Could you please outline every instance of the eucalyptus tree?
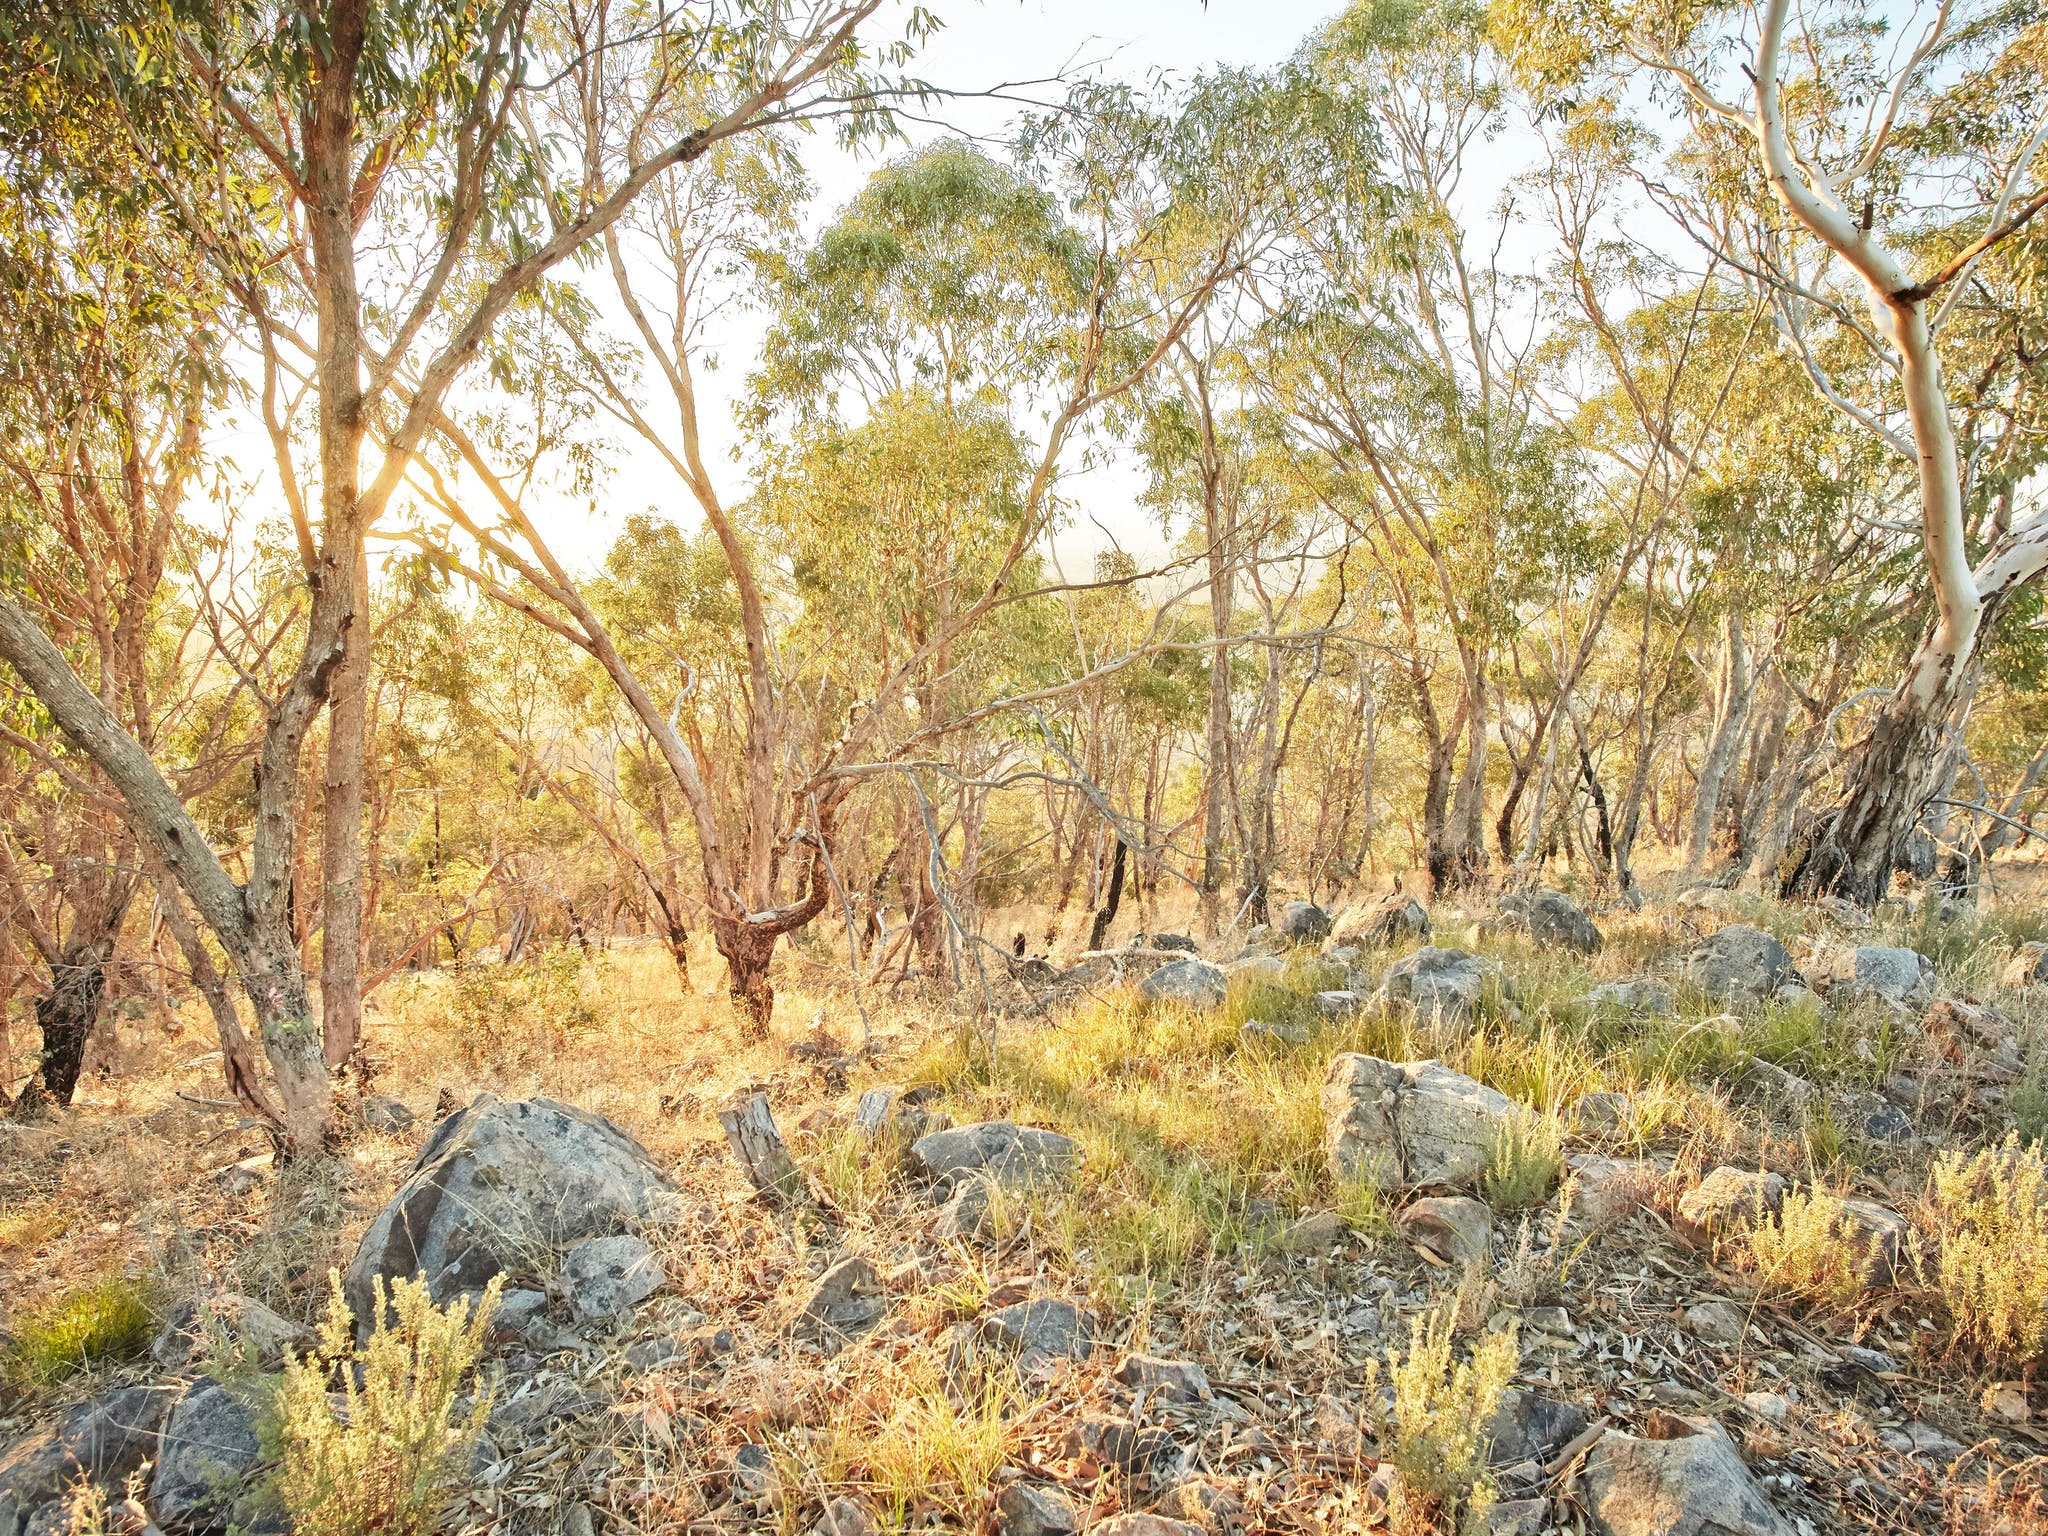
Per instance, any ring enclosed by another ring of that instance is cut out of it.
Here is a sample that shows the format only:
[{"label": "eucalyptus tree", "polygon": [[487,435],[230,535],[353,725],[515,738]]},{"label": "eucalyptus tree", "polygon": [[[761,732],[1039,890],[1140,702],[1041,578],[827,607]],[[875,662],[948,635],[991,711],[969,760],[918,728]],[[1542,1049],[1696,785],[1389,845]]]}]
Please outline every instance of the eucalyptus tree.
[{"label": "eucalyptus tree", "polygon": [[[449,403],[450,393],[507,310],[612,225],[661,178],[736,137],[818,111],[861,114],[874,106],[876,58],[861,41],[879,0],[808,6],[773,0],[648,11],[622,0],[575,6],[454,0],[388,9],[364,0],[298,4],[257,0],[206,10],[146,0],[39,7],[9,37],[35,63],[124,126],[140,184],[174,214],[210,262],[240,322],[307,586],[303,648],[265,723],[258,784],[259,810],[246,886],[229,876],[132,735],[95,700],[23,609],[0,606],[0,650],[115,785],[133,821],[225,946],[254,1007],[279,1085],[289,1145],[302,1150],[327,1136],[327,1061],[349,1053],[359,1023],[364,541]],[[324,861],[323,1023],[314,1022],[290,920],[298,763],[321,708],[331,707]],[[299,462],[300,431],[312,439],[311,463]]]},{"label": "eucalyptus tree", "polygon": [[1570,94],[1588,74],[1643,75],[1668,87],[1692,132],[1684,150],[1693,190],[1684,207],[1696,232],[1768,291],[1778,332],[1822,398],[1888,450],[1901,503],[1911,506],[1932,612],[1897,681],[1842,764],[1839,794],[1802,829],[1782,883],[1788,892],[1835,891],[1866,904],[1881,897],[1930,801],[1944,794],[1990,634],[2014,593],[2048,567],[2048,512],[2013,494],[2039,459],[2040,362],[2025,340],[2039,313],[2028,301],[2040,264],[2034,222],[2048,202],[2048,98],[2041,86],[2039,23],[2022,8],[1941,0],[1894,18],[1860,3],[1794,10],[1787,1],[1672,9],[1595,1],[1584,5],[1507,7],[1530,70]]}]

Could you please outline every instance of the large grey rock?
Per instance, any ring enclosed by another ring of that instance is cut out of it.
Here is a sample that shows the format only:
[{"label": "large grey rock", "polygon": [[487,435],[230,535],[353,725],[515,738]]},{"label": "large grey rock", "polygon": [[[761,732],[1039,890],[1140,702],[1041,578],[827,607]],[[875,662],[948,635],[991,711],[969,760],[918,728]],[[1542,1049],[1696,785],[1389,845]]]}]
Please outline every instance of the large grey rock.
[{"label": "large grey rock", "polygon": [[486,1094],[439,1124],[398,1193],[366,1230],[346,1274],[345,1293],[364,1335],[374,1320],[374,1280],[421,1275],[436,1301],[443,1304],[458,1293],[482,1288],[495,1274],[531,1270],[537,1250],[555,1249],[587,1237],[615,1234],[672,1213],[678,1196],[639,1142],[604,1117],[545,1098],[507,1102]]},{"label": "large grey rock", "polygon": [[978,1174],[1008,1189],[1025,1190],[1050,1186],[1069,1176],[1081,1161],[1080,1143],[1059,1133],[1035,1127],[1021,1127],[1010,1121],[980,1122],[927,1134],[912,1144],[909,1155],[912,1168],[950,1192],[965,1176]]},{"label": "large grey rock", "polygon": [[1178,1003],[1201,1010],[1209,1010],[1221,1006],[1227,996],[1228,982],[1222,968],[1196,957],[1185,957],[1164,963],[1140,984],[1139,994],[1148,1000]]},{"label": "large grey rock", "polygon": [[1723,1165],[1709,1173],[1699,1184],[1678,1199],[1675,1224],[1683,1234],[1699,1242],[1713,1242],[1745,1233],[1781,1209],[1786,1189],[1785,1180],[1777,1173],[1743,1170]]},{"label": "large grey rock", "polygon": [[1057,1298],[1044,1298],[1011,1304],[989,1314],[981,1320],[981,1335],[1015,1353],[1019,1369],[1028,1374],[1060,1359],[1085,1360],[1092,1354],[1095,1329],[1094,1316],[1069,1301]]},{"label": "large grey rock", "polygon": [[623,1318],[666,1283],[665,1269],[649,1244],[636,1234],[617,1234],[584,1240],[571,1246],[564,1256],[557,1282],[574,1319],[586,1324]]},{"label": "large grey rock", "polygon": [[1386,1004],[1409,1004],[1419,1019],[1463,1023],[1470,1018],[1496,976],[1492,967],[1478,957],[1460,950],[1425,945],[1396,962],[1387,974],[1380,995]]},{"label": "large grey rock", "polygon": [[1603,936],[1577,903],[1559,891],[1538,890],[1529,892],[1512,892],[1502,895],[1497,904],[1504,926],[1511,926],[1527,933],[1534,942],[1545,947],[1563,947],[1584,954],[1598,953],[1604,944]]},{"label": "large grey rock", "polygon": [[1819,967],[1815,980],[1825,986],[1830,1001],[1839,1004],[1862,999],[1876,999],[1902,1008],[1923,1009],[1930,1001],[1939,978],[1932,962],[1913,949],[1889,946],[1862,946],[1832,953]]},{"label": "large grey rock", "polygon": [[1795,974],[1790,954],[1776,938],[1764,931],[1745,924],[1731,924],[1719,930],[1692,951],[1685,964],[1687,977],[1714,998],[1725,1001],[1757,1001],[1767,997]]},{"label": "large grey rock", "polygon": [[263,1458],[253,1415],[241,1401],[217,1384],[203,1379],[193,1384],[179,1399],[163,1429],[160,1454],[148,1486],[147,1505],[158,1522],[170,1528],[223,1528],[252,1489],[252,1479]]},{"label": "large grey rock", "polygon": [[157,1365],[168,1371],[184,1371],[197,1364],[217,1340],[236,1350],[264,1371],[279,1368],[285,1356],[306,1353],[316,1342],[312,1329],[282,1317],[254,1298],[228,1293],[187,1298],[173,1309],[152,1344],[150,1354]]},{"label": "large grey rock", "polygon": [[1604,1536],[1791,1536],[1791,1527],[1777,1514],[1755,1483],[1725,1431],[1710,1421],[1696,1423],[1662,1414],[1660,1421],[1673,1438],[1643,1439],[1610,1429],[1590,1451],[1580,1482],[1584,1505]]},{"label": "large grey rock", "polygon": [[1617,1159],[1589,1153],[1574,1153],[1568,1157],[1570,1200],[1568,1215],[1583,1226],[1602,1228],[1610,1226],[1652,1203],[1662,1183],[1662,1173],[1653,1163],[1639,1159]]},{"label": "large grey rock", "polygon": [[16,1440],[0,1452],[0,1536],[21,1536],[36,1513],[60,1501],[73,1484],[83,1478],[116,1493],[125,1478],[158,1454],[160,1428],[179,1392],[175,1385],[121,1388],[72,1409],[53,1426]]},{"label": "large grey rock", "polygon": [[1283,910],[1279,927],[1282,938],[1291,945],[1319,944],[1330,936],[1332,929],[1332,916],[1318,905],[1304,901],[1289,901]]},{"label": "large grey rock", "polygon": [[1432,1060],[1396,1064],[1363,1054],[1347,1053],[1333,1059],[1323,1092],[1328,1163],[1336,1178],[1363,1182],[1381,1189],[1436,1185],[1456,1187],[1472,1184],[1485,1170],[1492,1145],[1518,1110],[1505,1096]]},{"label": "large grey rock", "polygon": [[1425,907],[1411,897],[1397,891],[1389,893],[1371,906],[1344,923],[1342,937],[1348,942],[1363,944],[1391,944],[1413,937],[1426,937],[1430,931],[1430,917]]}]

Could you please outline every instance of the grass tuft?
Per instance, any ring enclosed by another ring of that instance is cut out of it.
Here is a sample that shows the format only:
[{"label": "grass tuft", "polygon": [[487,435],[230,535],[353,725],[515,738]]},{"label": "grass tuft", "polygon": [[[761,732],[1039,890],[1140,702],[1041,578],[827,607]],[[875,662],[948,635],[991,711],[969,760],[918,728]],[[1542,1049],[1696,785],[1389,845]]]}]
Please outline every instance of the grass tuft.
[{"label": "grass tuft", "polygon": [[81,1372],[123,1362],[141,1354],[153,1338],[156,1322],[154,1289],[142,1281],[111,1275],[24,1311],[13,1323],[13,1337],[0,1361],[0,1373],[16,1392],[45,1394]]}]

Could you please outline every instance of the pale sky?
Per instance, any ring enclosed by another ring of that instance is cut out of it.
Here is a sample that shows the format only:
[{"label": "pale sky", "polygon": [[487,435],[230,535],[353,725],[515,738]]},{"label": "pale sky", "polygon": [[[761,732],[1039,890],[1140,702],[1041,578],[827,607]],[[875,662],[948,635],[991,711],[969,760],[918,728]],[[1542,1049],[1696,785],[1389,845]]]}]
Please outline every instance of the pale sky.
[{"label": "pale sky", "polygon": [[[1313,28],[1341,8],[1339,0],[1130,0],[933,0],[928,6],[945,24],[910,67],[910,72],[939,87],[971,92],[1093,66],[1100,73],[1140,84],[1163,72],[1183,79],[1217,64],[1264,66],[1284,60]],[[696,521],[682,487],[648,448],[622,440],[595,517],[583,506],[538,507],[544,535],[575,567],[596,564],[626,516],[654,506],[688,525]],[[1089,521],[1096,518],[1136,553],[1156,551],[1164,542],[1150,515],[1133,504],[1143,482],[1130,466],[1112,463],[1063,480],[1063,493],[1080,501],[1084,516],[1060,544],[1061,557],[1085,562],[1106,542]],[[744,486],[744,468],[730,457],[737,440],[730,409],[751,368],[764,320],[759,313],[726,315],[709,338],[720,359],[717,371],[701,377],[703,429],[728,501]],[[804,156],[819,191],[807,222],[820,228],[887,157],[846,155],[823,132],[804,142]],[[955,131],[1000,140],[1020,109],[1000,101],[960,101],[935,111],[946,123],[904,125],[913,146]],[[898,36],[907,5],[892,4],[873,36]]]}]

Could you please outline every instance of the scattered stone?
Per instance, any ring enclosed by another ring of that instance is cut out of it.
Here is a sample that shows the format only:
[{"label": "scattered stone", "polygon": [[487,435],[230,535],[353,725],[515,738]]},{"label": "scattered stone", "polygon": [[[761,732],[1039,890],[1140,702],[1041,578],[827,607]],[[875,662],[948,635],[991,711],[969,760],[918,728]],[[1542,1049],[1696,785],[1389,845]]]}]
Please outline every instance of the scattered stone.
[{"label": "scattered stone", "polygon": [[1196,957],[1187,957],[1167,962],[1145,979],[1139,988],[1140,995],[1149,1001],[1178,1003],[1202,1011],[1209,1011],[1221,1006],[1228,993],[1228,979],[1220,967]]},{"label": "scattered stone", "polygon": [[312,1330],[280,1316],[256,1299],[230,1293],[188,1298],[175,1306],[151,1346],[150,1355],[157,1365],[168,1371],[185,1371],[202,1361],[217,1338],[243,1354],[260,1370],[278,1369],[286,1358],[310,1351],[317,1341]]},{"label": "scattered stone", "polygon": [[236,1507],[249,1493],[251,1477],[264,1459],[251,1410],[222,1387],[205,1379],[193,1383],[178,1399],[164,1426],[159,1454],[148,1485],[147,1504],[159,1522],[171,1528],[219,1528],[229,1524]]},{"label": "scattered stone", "polygon": [[1091,1314],[1064,1299],[1045,1298],[1012,1304],[989,1314],[981,1320],[982,1335],[1017,1353],[1019,1369],[1028,1376],[1059,1359],[1085,1360],[1092,1354],[1095,1323]]},{"label": "scattered stone", "polygon": [[1708,994],[1723,1001],[1762,1000],[1795,975],[1790,954],[1778,940],[1767,932],[1746,924],[1731,924],[1719,930],[1693,950],[1685,963],[1686,977]]},{"label": "scattered stone", "polygon": [[1152,937],[1152,948],[1192,955],[1198,953],[1197,943],[1192,937],[1180,934],[1157,934]]},{"label": "scattered stone", "polygon": [[2017,1025],[1995,1008],[1947,998],[1933,1004],[1922,1022],[1922,1029],[1947,1059],[1955,1065],[1968,1065],[1974,1073],[2009,1080],[2019,1077],[2025,1068],[2019,1048]]},{"label": "scattered stone", "polygon": [[116,1390],[71,1409],[54,1426],[17,1440],[0,1451],[0,1536],[15,1536],[37,1512],[57,1502],[82,1477],[109,1491],[118,1491],[125,1479],[158,1453],[158,1432],[180,1391],[175,1386],[143,1386]]},{"label": "scattered stone", "polygon": [[1346,936],[1351,942],[1363,944],[1392,944],[1406,939],[1427,937],[1431,926],[1429,913],[1418,901],[1398,891],[1386,894],[1363,913],[1357,923],[1347,928]]},{"label": "scattered stone", "polygon": [[1862,1127],[1864,1137],[1871,1141],[1886,1144],[1898,1144],[1910,1141],[1915,1133],[1912,1119],[1896,1105],[1880,1100],[1863,1114]]},{"label": "scattered stone", "polygon": [[1781,1207],[1786,1189],[1785,1179],[1775,1173],[1747,1171],[1725,1166],[1713,1170],[1700,1184],[1679,1199],[1676,1214],[1680,1233],[1699,1242],[1713,1242],[1748,1232],[1768,1215],[1775,1215]]},{"label": "scattered stone", "polygon": [[1729,1302],[1716,1299],[1699,1302],[1685,1312],[1685,1326],[1694,1336],[1708,1343],[1732,1347],[1741,1344],[1747,1330],[1747,1320],[1739,1309]]},{"label": "scattered stone", "polygon": [[1860,1198],[1842,1198],[1836,1202],[1838,1230],[1844,1239],[1862,1253],[1864,1278],[1873,1283],[1888,1284],[1895,1278],[1905,1258],[1910,1236],[1910,1225],[1902,1215],[1876,1202]]},{"label": "scattered stone", "polygon": [[1330,937],[1332,930],[1332,917],[1322,908],[1307,901],[1290,901],[1285,905],[1279,927],[1281,936],[1287,943],[1294,945],[1318,944]]},{"label": "scattered stone", "polygon": [[1549,1501],[1542,1497],[1497,1501],[1488,1509],[1484,1524],[1485,1536],[1538,1536],[1548,1524]]},{"label": "scattered stone", "polygon": [[640,1144],[603,1116],[547,1099],[507,1102],[486,1093],[438,1125],[401,1189],[366,1230],[347,1272],[345,1292],[363,1336],[375,1321],[374,1279],[421,1275],[438,1304],[460,1292],[480,1289],[496,1274],[528,1264],[536,1246],[554,1248],[587,1237],[608,1235],[672,1214],[678,1196]]},{"label": "scattered stone", "polygon": [[411,1109],[395,1097],[387,1094],[373,1094],[363,1100],[357,1110],[358,1121],[365,1129],[382,1134],[402,1135],[410,1132],[416,1126],[417,1118]]},{"label": "scattered stone", "polygon": [[1315,996],[1314,1001],[1318,1014],[1326,1020],[1339,1021],[1351,1018],[1360,1012],[1363,1005],[1360,997],[1355,991],[1344,989],[1320,991]]},{"label": "scattered stone", "polygon": [[1511,892],[1501,896],[1497,904],[1504,925],[1525,931],[1534,943],[1544,947],[1559,946],[1584,954],[1597,954],[1604,945],[1603,936],[1578,904],[1562,893],[1551,889],[1527,892]]},{"label": "scattered stone", "polygon": [[1572,1112],[1582,1129],[1603,1133],[1622,1131],[1634,1121],[1635,1103],[1633,1096],[1623,1092],[1597,1091],[1584,1094],[1575,1103]]},{"label": "scattered stone", "polygon": [[1406,1004],[1420,1020],[1459,1024],[1470,1019],[1498,973],[1478,957],[1461,950],[1424,946],[1397,961],[1388,973],[1379,995],[1385,1004]]},{"label": "scattered stone", "polygon": [[1578,1000],[1580,1007],[1592,1014],[1622,1014],[1658,1018],[1670,1017],[1674,1009],[1673,991],[1667,983],[1651,978],[1636,978],[1600,984],[1592,988]]},{"label": "scattered stone", "polygon": [[977,1174],[960,1179],[954,1186],[952,1193],[940,1208],[932,1229],[933,1236],[941,1241],[972,1241],[990,1235],[993,1230],[998,1189],[988,1177]]},{"label": "scattered stone", "polygon": [[1254,954],[1241,956],[1221,968],[1227,980],[1245,976],[1252,981],[1278,985],[1284,982],[1287,969],[1285,962],[1270,954]]},{"label": "scattered stone", "polygon": [[1158,1509],[1164,1515],[1199,1528],[1210,1536],[1229,1536],[1242,1528],[1245,1512],[1243,1503],[1234,1493],[1203,1478],[1195,1478],[1170,1487],[1159,1500]]},{"label": "scattered stone", "polygon": [[1484,1201],[1462,1196],[1424,1198],[1411,1203],[1399,1212],[1396,1222],[1404,1237],[1453,1267],[1461,1269],[1486,1257],[1491,1247],[1492,1213]]},{"label": "scattered stone", "polygon": [[1811,1081],[1761,1057],[1751,1057],[1747,1064],[1748,1076],[1767,1092],[1791,1104],[1802,1105],[1812,1102],[1818,1090]]},{"label": "scattered stone", "polygon": [[1350,1229],[1343,1217],[1333,1210],[1321,1210],[1308,1213],[1287,1224],[1272,1238],[1272,1245],[1277,1251],[1297,1256],[1325,1252],[1347,1237]]},{"label": "scattered stone", "polygon": [[834,1499],[826,1506],[817,1529],[818,1536],[873,1536],[876,1527],[865,1506],[853,1498],[841,1496]]},{"label": "scattered stone", "polygon": [[1604,1536],[1791,1536],[1791,1527],[1780,1518],[1754,1482],[1726,1432],[1710,1421],[1690,1421],[1660,1414],[1665,1438],[1638,1438],[1610,1428],[1592,1448],[1580,1479],[1583,1502]]},{"label": "scattered stone", "polygon": [[1208,1398],[1212,1393],[1204,1368],[1195,1361],[1170,1359],[1139,1353],[1126,1355],[1113,1372],[1115,1380],[1129,1387],[1169,1401],[1187,1401]]},{"label": "scattered stone", "polygon": [[1773,1424],[1783,1424],[1789,1415],[1790,1403],[1783,1395],[1764,1391],[1753,1391],[1744,1395],[1742,1400],[1746,1412],[1752,1417],[1760,1421]]},{"label": "scattered stone", "polygon": [[1578,1406],[1519,1388],[1507,1388],[1501,1395],[1500,1403],[1488,1427],[1489,1459],[1494,1466],[1508,1466],[1527,1461],[1546,1462],[1587,1428],[1588,1418]]},{"label": "scattered stone", "polygon": [[1038,1127],[1020,1127],[1011,1121],[992,1121],[935,1132],[918,1139],[910,1148],[911,1164],[928,1179],[956,1184],[963,1174],[980,1174],[1007,1189],[1025,1190],[1046,1187],[1064,1179],[1080,1164],[1080,1144],[1068,1136]]},{"label": "scattered stone", "polygon": [[1584,1153],[1568,1156],[1570,1191],[1569,1216],[1582,1225],[1600,1227],[1620,1221],[1651,1202],[1663,1181],[1655,1165],[1643,1160],[1619,1159]]},{"label": "scattered stone", "polygon": [[2026,941],[2019,945],[2001,973],[2001,986],[2016,991],[2048,983],[2048,944],[2040,941]]},{"label": "scattered stone", "polygon": [[1140,1512],[1117,1515],[1089,1527],[1088,1536],[1206,1536],[1202,1527],[1156,1514]]},{"label": "scattered stone", "polygon": [[1255,1019],[1245,1021],[1240,1028],[1240,1037],[1264,1045],[1298,1046],[1308,1044],[1312,1037],[1311,1032],[1304,1026],[1287,1023],[1271,1023]]},{"label": "scattered stone", "polygon": [[2025,1389],[2021,1384],[2011,1382],[1995,1383],[1985,1391],[1981,1404],[1986,1417],[2008,1424],[2019,1425],[2028,1423],[2033,1416]]},{"label": "scattered stone", "polygon": [[1898,1363],[1890,1354],[1880,1349],[1854,1344],[1839,1346],[1839,1352],[1843,1359],[1855,1366],[1873,1373],[1897,1372]]},{"label": "scattered stone", "polygon": [[1066,1499],[1050,1488],[1018,1481],[1004,1488],[996,1499],[996,1519],[999,1536],[1073,1536],[1078,1524],[1076,1511]]},{"label": "scattered stone", "polygon": [[1338,1179],[1362,1181],[1380,1189],[1436,1185],[1455,1187],[1470,1184],[1485,1171],[1492,1143],[1518,1111],[1505,1096],[1432,1060],[1396,1064],[1355,1052],[1334,1057],[1323,1093],[1328,1163]]},{"label": "scattered stone", "polygon": [[1822,962],[1814,979],[1824,986],[1831,1001],[1839,1005],[1861,999],[1876,999],[1901,1008],[1922,1009],[1928,1005],[1938,980],[1935,968],[1928,958],[1909,948],[1886,946],[1864,946],[1832,953]]},{"label": "scattered stone", "polygon": [[774,1488],[776,1477],[772,1456],[767,1446],[750,1443],[739,1446],[732,1457],[731,1479],[735,1497],[748,1500],[765,1498]]},{"label": "scattered stone", "polygon": [[586,1324],[616,1320],[629,1315],[635,1307],[666,1284],[666,1272],[650,1245],[637,1235],[621,1234],[587,1239],[572,1245],[565,1254],[557,1279],[573,1319]]},{"label": "scattered stone", "polygon": [[1881,1442],[1898,1454],[1924,1456],[1945,1467],[1964,1454],[1966,1447],[1955,1439],[1926,1423],[1917,1420],[1908,1423],[1899,1429],[1879,1429],[1878,1436]]},{"label": "scattered stone", "polygon": [[837,1262],[822,1274],[798,1317],[797,1333],[831,1351],[874,1327],[887,1310],[884,1288],[870,1260],[856,1255]]}]

